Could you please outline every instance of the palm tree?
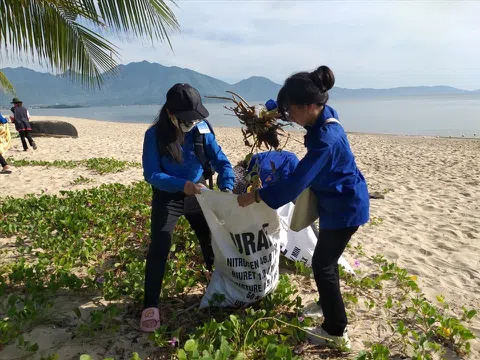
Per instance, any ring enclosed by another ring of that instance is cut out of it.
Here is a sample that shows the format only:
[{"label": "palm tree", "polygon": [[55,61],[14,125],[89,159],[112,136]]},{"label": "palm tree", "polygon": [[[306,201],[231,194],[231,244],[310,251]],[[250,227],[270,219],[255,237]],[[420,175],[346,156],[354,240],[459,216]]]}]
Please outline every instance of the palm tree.
[{"label": "palm tree", "polygon": [[[77,81],[88,87],[99,87],[104,81],[106,77],[114,74],[119,56],[116,46],[105,38],[106,35],[114,35],[121,39],[131,40],[141,38],[150,41],[167,41],[171,48],[169,36],[172,32],[178,30],[179,26],[175,16],[164,0],[0,0],[0,58],[22,59],[26,58],[47,67],[57,73],[68,73],[72,80]],[[14,93],[14,87],[0,70],[0,91]]]}]

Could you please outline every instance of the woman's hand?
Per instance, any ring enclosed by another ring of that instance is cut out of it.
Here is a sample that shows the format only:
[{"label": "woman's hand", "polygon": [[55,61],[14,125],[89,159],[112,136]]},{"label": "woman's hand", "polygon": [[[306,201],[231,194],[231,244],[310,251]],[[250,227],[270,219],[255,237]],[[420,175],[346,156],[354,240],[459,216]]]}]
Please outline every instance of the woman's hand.
[{"label": "woman's hand", "polygon": [[204,186],[200,184],[196,184],[190,181],[187,181],[184,186],[184,193],[189,196],[191,195],[200,194],[202,188],[203,190]]},{"label": "woman's hand", "polygon": [[248,206],[254,203],[255,201],[255,192],[250,192],[252,193],[247,193],[241,194],[237,197],[237,201],[239,205],[239,206],[244,207]]}]

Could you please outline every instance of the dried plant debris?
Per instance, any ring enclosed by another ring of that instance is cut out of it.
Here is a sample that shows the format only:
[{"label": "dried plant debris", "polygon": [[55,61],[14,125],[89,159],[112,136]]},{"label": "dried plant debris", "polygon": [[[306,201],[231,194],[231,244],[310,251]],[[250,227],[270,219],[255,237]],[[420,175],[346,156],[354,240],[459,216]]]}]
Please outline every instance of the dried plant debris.
[{"label": "dried plant debris", "polygon": [[263,146],[268,149],[273,149],[277,150],[280,146],[279,135],[283,135],[284,131],[282,127],[289,124],[278,122],[282,119],[282,115],[275,109],[269,112],[264,105],[251,105],[239,95],[231,91],[227,91],[232,97],[205,96],[211,98],[232,101],[236,106],[223,106],[228,110],[234,113],[234,117],[236,115],[243,126],[242,131],[244,137],[245,145],[260,150]]}]

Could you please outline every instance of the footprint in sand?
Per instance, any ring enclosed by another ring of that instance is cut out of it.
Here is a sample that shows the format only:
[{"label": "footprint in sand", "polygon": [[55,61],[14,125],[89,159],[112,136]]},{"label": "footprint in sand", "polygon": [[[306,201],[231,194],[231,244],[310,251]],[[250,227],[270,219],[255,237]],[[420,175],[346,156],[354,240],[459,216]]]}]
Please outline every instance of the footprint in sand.
[{"label": "footprint in sand", "polygon": [[464,234],[465,234],[467,238],[472,239],[478,238],[477,237],[477,236],[471,232],[464,232]]},{"label": "footprint in sand", "polygon": [[458,231],[456,231],[451,229],[445,228],[441,229],[436,231],[443,235],[449,235],[454,237],[457,238],[461,237]]},{"label": "footprint in sand", "polygon": [[478,280],[475,282],[478,283],[480,286],[480,281],[479,283],[478,279],[480,279],[480,275],[477,271],[473,270],[465,269],[464,271],[466,272],[471,280]]},{"label": "footprint in sand", "polygon": [[393,261],[398,260],[399,258],[399,256],[397,252],[384,251],[385,255],[387,258],[392,260]]},{"label": "footprint in sand", "polygon": [[420,207],[425,211],[429,211],[431,212],[439,210],[434,206],[430,205],[421,205]]},{"label": "footprint in sand", "polygon": [[420,250],[420,254],[421,253],[426,256],[431,256],[432,254],[433,253],[425,249],[421,248]]},{"label": "footprint in sand", "polygon": [[452,252],[454,252],[458,251],[458,249],[451,247],[446,244],[442,242],[438,242],[440,243],[437,243],[437,247],[440,249]]}]

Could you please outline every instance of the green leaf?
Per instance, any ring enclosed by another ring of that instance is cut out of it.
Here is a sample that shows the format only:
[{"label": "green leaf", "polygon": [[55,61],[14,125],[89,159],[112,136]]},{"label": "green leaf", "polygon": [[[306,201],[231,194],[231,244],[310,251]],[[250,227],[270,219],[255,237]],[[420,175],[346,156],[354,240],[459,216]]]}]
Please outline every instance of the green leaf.
[{"label": "green leaf", "polygon": [[367,356],[366,352],[362,350],[357,356],[355,359],[356,360],[367,360]]},{"label": "green leaf", "polygon": [[463,329],[465,330],[460,331],[460,335],[462,339],[467,340],[471,340],[476,338],[474,334],[469,330],[467,329]]},{"label": "green leaf", "polygon": [[93,359],[90,355],[86,354],[82,354],[84,355],[81,355],[79,360],[93,360]]},{"label": "green leaf", "polygon": [[469,312],[468,310],[467,317],[468,319],[472,319],[475,315],[476,317],[477,311],[475,310],[470,310]]},{"label": "green leaf", "polygon": [[385,308],[390,309],[393,307],[393,302],[391,297],[389,296],[385,305]]},{"label": "green leaf", "polygon": [[185,351],[189,352],[193,352],[193,351],[197,350],[198,346],[196,341],[192,339],[188,339],[190,340],[187,340],[184,346]]},{"label": "green leaf", "polygon": [[36,352],[39,348],[39,347],[38,343],[34,343],[33,345],[28,346],[27,350],[30,352]]},{"label": "green leaf", "polygon": [[0,91],[1,89],[4,93],[8,93],[14,95],[15,95],[15,89],[13,85],[4,74],[1,70],[0,73]]},{"label": "green leaf", "polygon": [[231,353],[231,349],[228,343],[225,339],[222,339],[222,341],[220,347],[220,351],[222,356],[221,359],[224,360],[228,359],[229,358]]},{"label": "green leaf", "polygon": [[177,353],[177,356],[179,360],[187,360],[187,356],[186,352],[182,349],[179,349]]}]

